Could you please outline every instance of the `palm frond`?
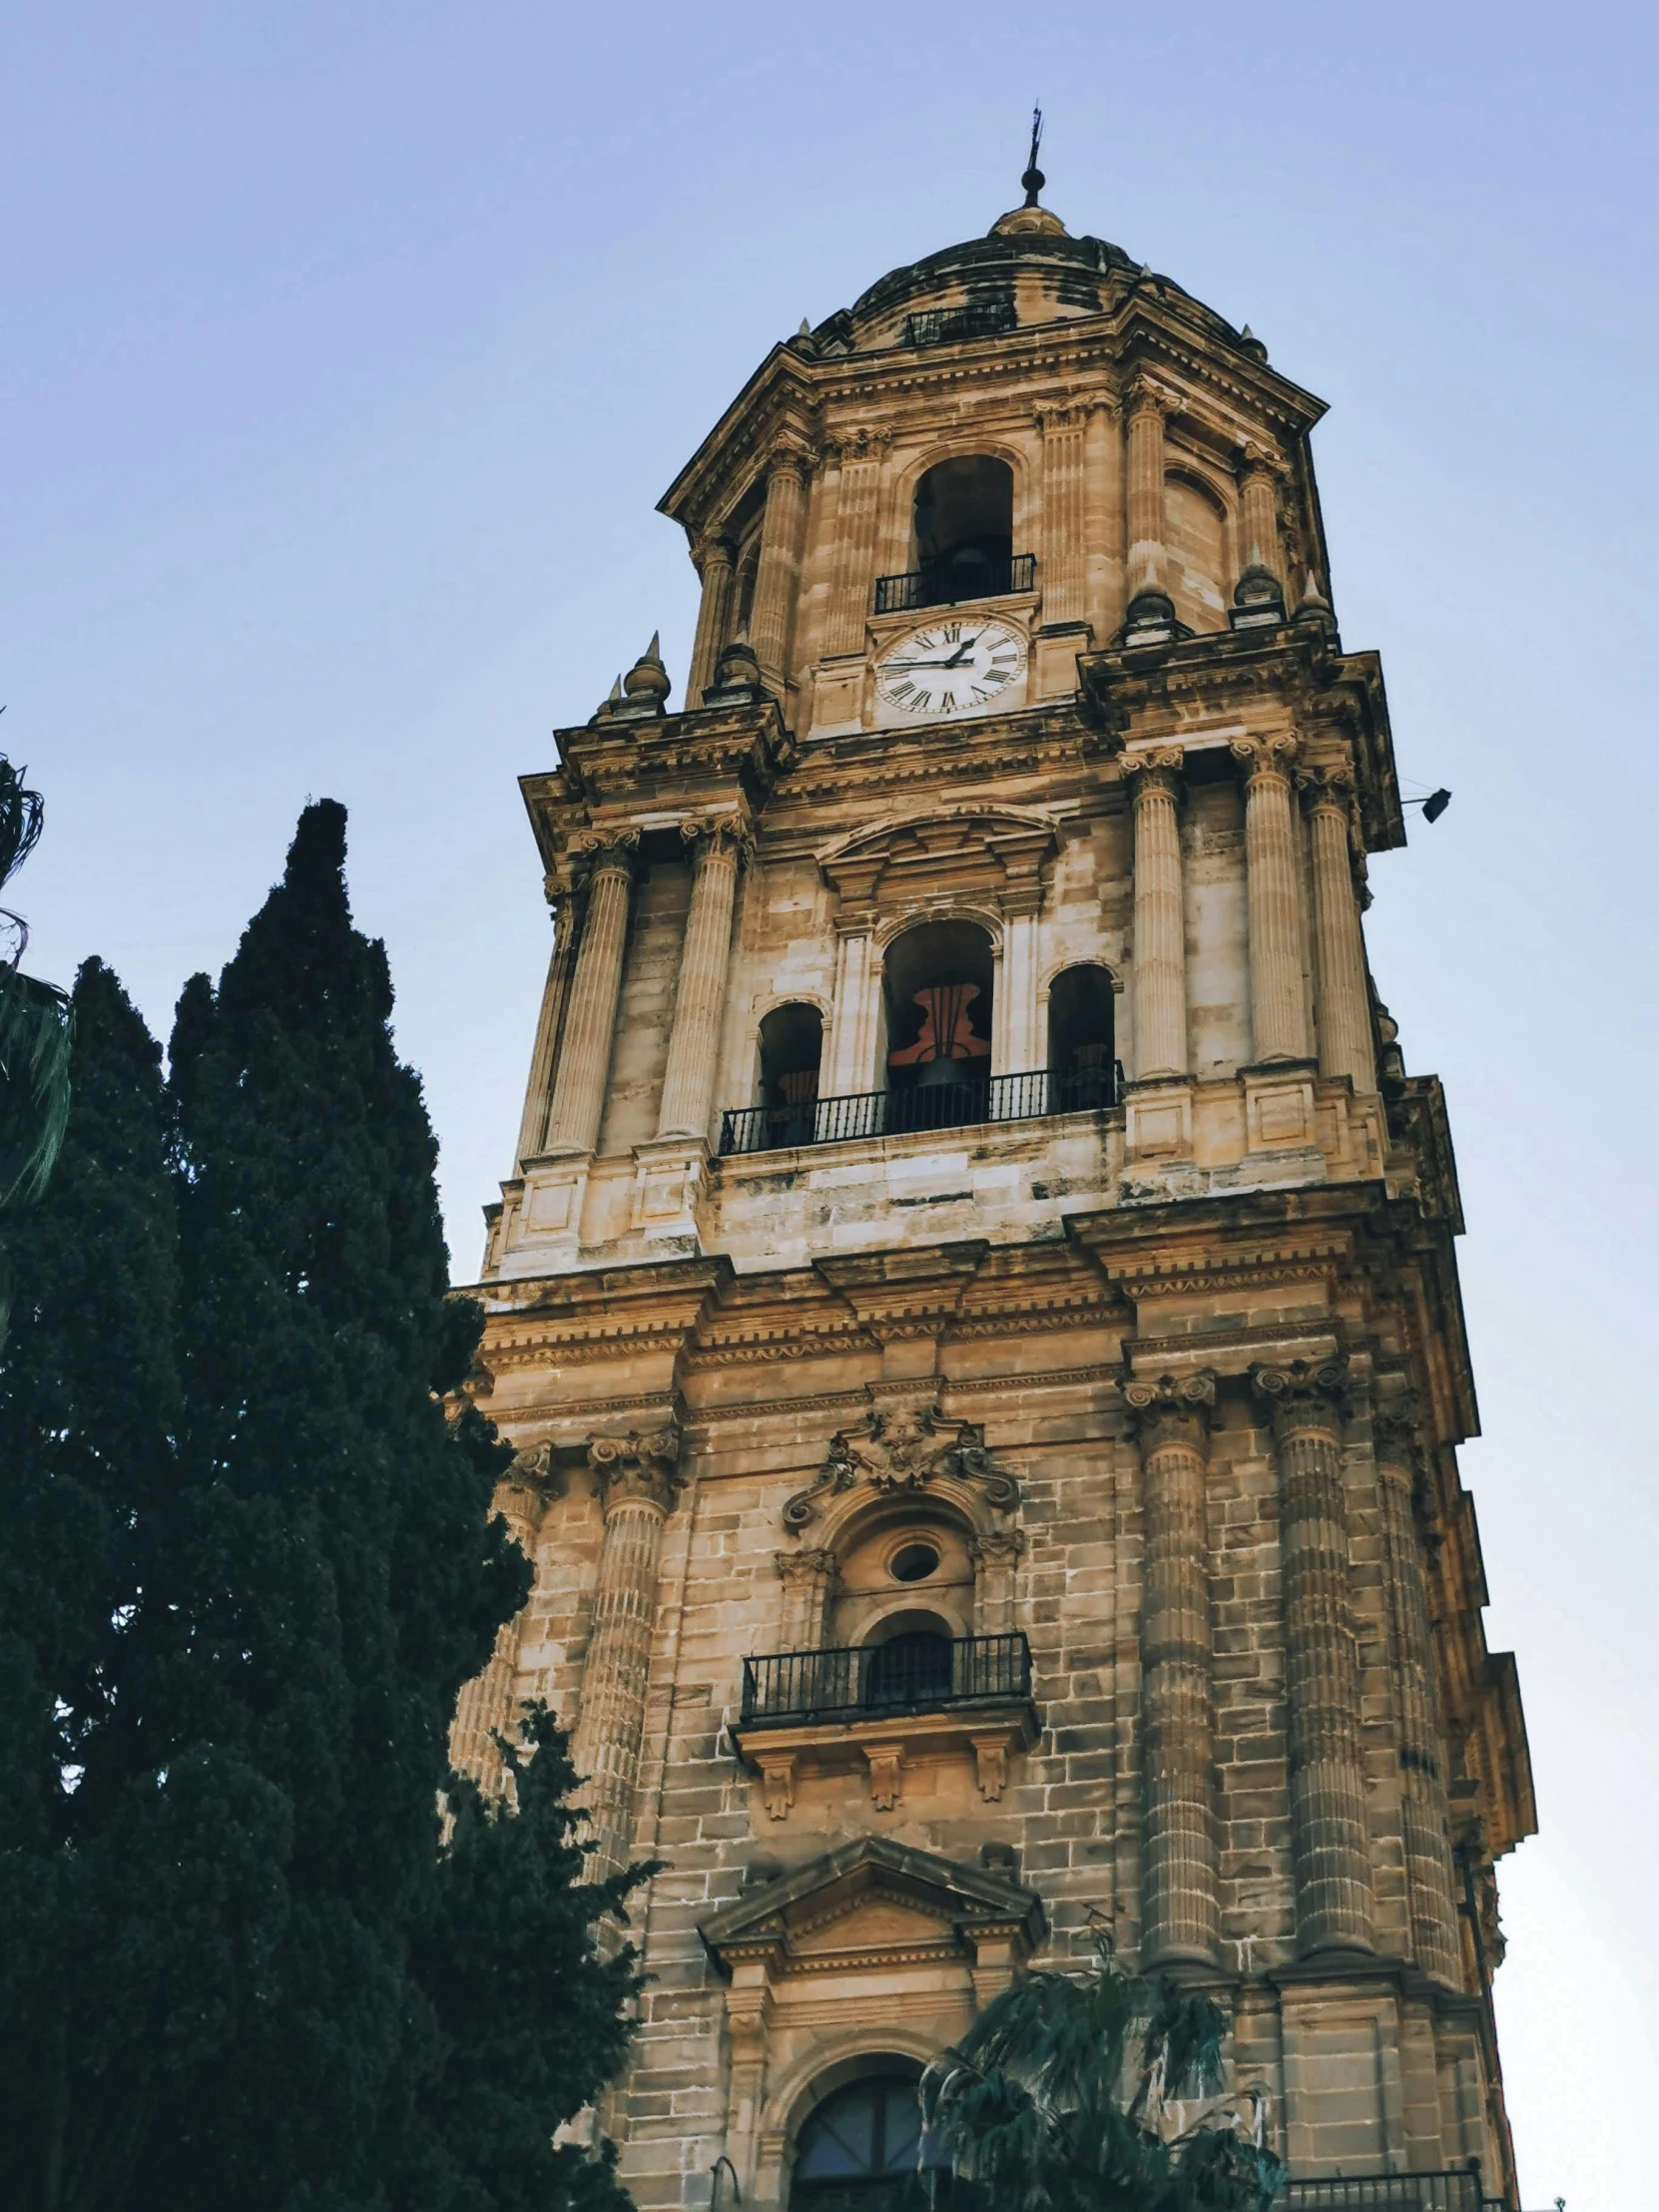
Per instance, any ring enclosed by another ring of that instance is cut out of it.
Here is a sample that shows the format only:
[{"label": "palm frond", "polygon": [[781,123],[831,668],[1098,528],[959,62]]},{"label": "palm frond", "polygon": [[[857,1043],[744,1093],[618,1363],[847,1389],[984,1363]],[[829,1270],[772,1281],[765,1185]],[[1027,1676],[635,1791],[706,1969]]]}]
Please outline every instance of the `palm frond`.
[{"label": "palm frond", "polygon": [[44,806],[40,794],[26,788],[22,781],[28,770],[16,770],[5,756],[0,756],[0,884],[4,884],[22,863],[38,840],[43,827]]},{"label": "palm frond", "polygon": [[0,1218],[37,1200],[46,1186],[63,1140],[70,1111],[70,1069],[73,1029],[69,996],[56,986],[13,969],[0,969]]}]

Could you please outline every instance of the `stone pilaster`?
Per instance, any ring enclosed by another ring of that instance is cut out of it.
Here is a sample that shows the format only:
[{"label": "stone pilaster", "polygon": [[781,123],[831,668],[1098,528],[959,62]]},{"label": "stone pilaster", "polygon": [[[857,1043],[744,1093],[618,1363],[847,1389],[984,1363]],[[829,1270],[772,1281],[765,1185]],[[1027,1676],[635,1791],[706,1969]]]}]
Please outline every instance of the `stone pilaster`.
[{"label": "stone pilaster", "polygon": [[592,855],[589,883],[549,1120],[547,1146],[591,1154],[598,1140],[608,1083],[627,935],[630,896],[639,831],[635,830],[573,841],[573,856]]},{"label": "stone pilaster", "polygon": [[1179,1076],[1188,1072],[1185,928],[1178,801],[1182,755],[1177,747],[1125,759],[1125,774],[1132,780],[1134,819],[1134,969],[1135,1072],[1138,1080]]},{"label": "stone pilaster", "polygon": [[1308,772],[1300,779],[1310,824],[1317,1021],[1321,1074],[1350,1077],[1356,1094],[1375,1093],[1377,1081],[1369,989],[1352,855],[1353,778],[1345,769]]},{"label": "stone pilaster", "polygon": [[1142,1632],[1143,1896],[1142,1960],[1149,1966],[1180,1958],[1215,1963],[1219,1937],[1217,1853],[1211,1794],[1214,1735],[1212,1675],[1213,1647],[1206,1522],[1207,1435],[1215,1401],[1214,1375],[1202,1373],[1181,1377],[1133,1378],[1122,1386],[1139,1441],[1144,1478],[1145,1584]]},{"label": "stone pilaster", "polygon": [[1454,1986],[1461,1982],[1454,1875],[1449,1837],[1448,1799],[1433,1636],[1423,1560],[1412,1509],[1416,1450],[1416,1403],[1410,1392],[1397,1392],[1373,1408],[1373,1429],[1381,1499],[1385,1593],[1392,1649],[1401,1776],[1402,1822],[1413,1944],[1417,1960],[1426,1972]]},{"label": "stone pilaster", "polygon": [[599,1489],[604,1524],[591,1629],[583,1669],[579,1718],[572,1746],[573,1763],[583,1780],[582,1798],[595,1839],[595,1879],[625,1864],[633,1837],[636,1785],[657,1600],[658,1566],[663,1528],[679,1492],[680,1431],[672,1426],[652,1434],[593,1438],[588,1459]]},{"label": "stone pilaster", "polygon": [[1015,1627],[1014,1600],[1018,1562],[1025,1549],[1025,1538],[1021,1529],[979,1531],[968,1538],[968,1550],[974,1565],[974,1634],[995,1635],[1011,1633]]},{"label": "stone pilaster", "polygon": [[1127,531],[1126,577],[1129,621],[1173,614],[1164,585],[1165,549],[1164,539],[1165,417],[1169,402],[1166,393],[1142,378],[1131,387],[1125,403],[1126,435]]},{"label": "stone pilaster", "polygon": [[1294,737],[1236,741],[1231,749],[1245,776],[1247,891],[1255,1063],[1308,1057],[1291,776],[1297,746]]},{"label": "stone pilaster", "polygon": [[867,1092],[877,1085],[874,1067],[876,987],[872,971],[872,940],[868,919],[861,916],[837,924],[835,976],[830,1028],[825,1055],[826,1076],[821,1082],[821,1096],[830,1097]]},{"label": "stone pilaster", "polygon": [[879,493],[886,437],[860,433],[841,450],[836,515],[836,532],[830,607],[823,650],[826,658],[862,653],[874,575]]},{"label": "stone pilaster", "polygon": [[[449,1741],[449,1761],[455,1772],[469,1776],[488,1796],[500,1793],[507,1779],[497,1737],[512,1741],[517,1715],[516,1687],[522,1618],[521,1614],[500,1625],[489,1663],[459,1694]],[[503,1518],[513,1542],[533,1561],[541,1522],[550,1499],[561,1493],[562,1481],[553,1474],[550,1447],[545,1443],[520,1450],[494,1493],[494,1509]]]},{"label": "stone pilaster", "polygon": [[751,641],[766,685],[781,696],[786,680],[790,635],[799,587],[801,550],[811,458],[803,448],[791,444],[780,447],[772,459],[768,475],[755,599],[750,624]]},{"label": "stone pilaster", "polygon": [[699,541],[693,555],[703,586],[686,697],[689,708],[701,706],[730,626],[734,578],[734,550],[729,540],[714,534]]},{"label": "stone pilaster", "polygon": [[1038,414],[1042,435],[1042,619],[1045,627],[1080,623],[1087,618],[1087,594],[1085,508],[1085,431],[1088,409],[1079,405],[1046,408]]},{"label": "stone pilaster", "polygon": [[1294,1362],[1284,1368],[1254,1367],[1251,1380],[1273,1413],[1280,1490],[1293,1855],[1297,1898],[1297,1945],[1302,1956],[1328,1948],[1371,1949],[1374,1936],[1374,1907],[1361,1736],[1358,1658],[1350,1616],[1348,1542],[1340,1443],[1347,1389],[1347,1365]]},{"label": "stone pilaster", "polygon": [[748,832],[736,817],[683,824],[681,834],[694,850],[694,879],[679,972],[658,1123],[658,1136],[707,1137],[712,1106],[721,1026],[725,1010],[732,930],[739,869]]},{"label": "stone pilaster", "polygon": [[816,1650],[824,1647],[829,1603],[836,1584],[836,1559],[831,1549],[818,1548],[774,1553],[775,1567],[784,1588],[779,1650],[788,1652]]},{"label": "stone pilaster", "polygon": [[554,938],[537,1026],[517,1148],[517,1167],[542,1152],[548,1127],[559,1026],[575,963],[574,901],[566,892],[550,892]]}]

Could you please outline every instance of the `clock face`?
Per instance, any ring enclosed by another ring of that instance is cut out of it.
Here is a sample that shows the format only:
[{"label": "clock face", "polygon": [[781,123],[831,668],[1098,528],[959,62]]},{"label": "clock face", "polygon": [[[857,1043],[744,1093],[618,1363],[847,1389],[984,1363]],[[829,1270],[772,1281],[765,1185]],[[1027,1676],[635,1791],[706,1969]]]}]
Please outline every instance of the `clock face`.
[{"label": "clock face", "polygon": [[1023,635],[1004,621],[982,617],[949,617],[916,629],[892,644],[876,664],[875,679],[879,699],[888,710],[913,718],[944,719],[982,712],[1019,689],[1026,675],[1027,648]]}]

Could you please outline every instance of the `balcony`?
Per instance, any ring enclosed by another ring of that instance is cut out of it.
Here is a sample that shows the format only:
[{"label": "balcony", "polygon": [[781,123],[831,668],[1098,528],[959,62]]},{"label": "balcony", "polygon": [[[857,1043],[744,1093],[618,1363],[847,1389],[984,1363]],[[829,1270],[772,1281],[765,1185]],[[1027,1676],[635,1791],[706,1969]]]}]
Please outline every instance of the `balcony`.
[{"label": "balcony", "polygon": [[877,616],[1032,592],[1035,588],[1036,560],[1030,553],[986,557],[970,563],[954,560],[876,579],[874,609]]},{"label": "balcony", "polygon": [[1275,2212],[1481,2212],[1492,2201],[1483,2199],[1480,2174],[1473,2167],[1440,2171],[1286,2180],[1276,2201]]},{"label": "balcony", "polygon": [[1038,1118],[1053,1114],[1110,1109],[1123,1102],[1122,1064],[1114,1061],[1110,1068],[1093,1068],[1062,1076],[1047,1069],[970,1081],[805,1100],[784,1106],[729,1110],[723,1114],[719,1151],[723,1157],[810,1145]]},{"label": "balcony", "polygon": [[783,1653],[745,1659],[740,1723],[731,1731],[742,1763],[762,1778],[768,1813],[782,1821],[794,1805],[798,1778],[865,1769],[875,1807],[885,1811],[900,1800],[905,1766],[949,1756],[972,1756],[978,1793],[988,1800],[1000,1798],[1006,1783],[1008,1756],[1036,1742],[1029,1646],[1021,1633],[948,1640],[942,1636],[900,1637],[889,1643]]},{"label": "balcony", "polygon": [[1018,319],[1012,294],[1001,294],[955,306],[912,312],[905,317],[900,343],[907,346],[925,346],[999,334],[1015,328]]}]

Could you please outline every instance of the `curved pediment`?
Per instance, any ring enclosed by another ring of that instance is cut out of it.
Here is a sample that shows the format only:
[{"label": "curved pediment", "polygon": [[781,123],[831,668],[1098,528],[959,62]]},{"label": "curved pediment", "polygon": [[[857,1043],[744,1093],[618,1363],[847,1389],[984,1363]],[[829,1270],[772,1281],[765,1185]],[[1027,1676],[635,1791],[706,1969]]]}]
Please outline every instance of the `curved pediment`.
[{"label": "curved pediment", "polygon": [[1004,912],[1038,896],[1042,866],[1055,848],[1055,828],[1050,818],[1036,811],[970,804],[916,812],[853,831],[822,849],[817,858],[825,878],[847,905],[902,910],[951,900],[980,901]]}]

